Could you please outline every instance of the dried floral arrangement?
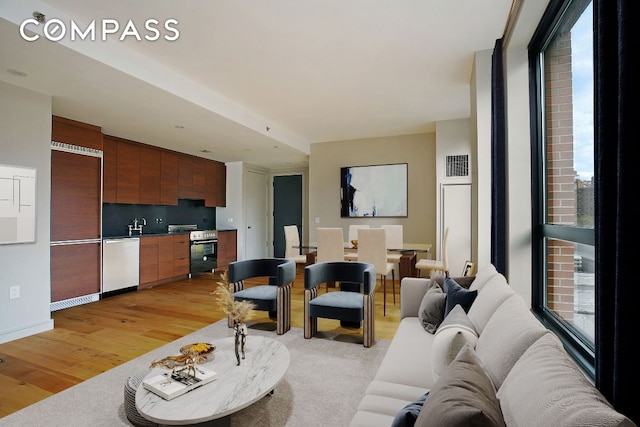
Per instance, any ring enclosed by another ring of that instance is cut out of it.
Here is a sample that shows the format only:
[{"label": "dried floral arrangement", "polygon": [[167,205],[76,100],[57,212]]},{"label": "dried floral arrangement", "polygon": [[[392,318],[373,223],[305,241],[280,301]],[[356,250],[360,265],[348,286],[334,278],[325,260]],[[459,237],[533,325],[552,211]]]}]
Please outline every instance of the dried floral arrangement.
[{"label": "dried floral arrangement", "polygon": [[229,315],[234,324],[242,324],[244,323],[253,316],[256,305],[250,301],[235,301],[229,287],[226,272],[221,274],[222,282],[217,282],[217,287],[213,294],[216,295],[216,300],[223,312]]}]

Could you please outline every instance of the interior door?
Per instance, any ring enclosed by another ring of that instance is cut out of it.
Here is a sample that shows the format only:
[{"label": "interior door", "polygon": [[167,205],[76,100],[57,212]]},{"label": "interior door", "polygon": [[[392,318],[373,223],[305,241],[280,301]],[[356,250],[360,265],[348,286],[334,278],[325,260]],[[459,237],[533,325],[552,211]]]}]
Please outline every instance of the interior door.
[{"label": "interior door", "polygon": [[472,246],[471,205],[471,184],[452,184],[442,186],[442,227],[441,236],[444,236],[444,230],[449,226],[449,232],[447,244],[448,262],[448,266],[452,276],[456,276],[461,275],[466,260],[471,260]]},{"label": "interior door", "polygon": [[266,258],[268,253],[267,248],[268,236],[267,229],[268,212],[267,205],[267,193],[268,183],[266,173],[255,171],[247,171],[246,182],[247,194],[246,205],[245,255],[245,259]]},{"label": "interior door", "polygon": [[284,226],[289,225],[298,225],[299,235],[303,237],[302,228],[302,175],[286,175],[284,176],[275,176],[273,185],[274,187],[273,197],[274,211],[273,229],[274,243],[274,257],[284,257],[285,251],[285,245]]}]

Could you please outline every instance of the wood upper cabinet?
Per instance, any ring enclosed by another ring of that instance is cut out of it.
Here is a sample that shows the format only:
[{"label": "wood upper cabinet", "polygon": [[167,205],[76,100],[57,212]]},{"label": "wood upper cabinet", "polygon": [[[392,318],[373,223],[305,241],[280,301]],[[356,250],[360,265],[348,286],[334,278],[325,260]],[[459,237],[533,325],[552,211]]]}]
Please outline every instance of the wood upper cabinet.
[{"label": "wood upper cabinet", "polygon": [[115,137],[105,135],[103,145],[104,168],[103,185],[103,202],[108,203],[166,205],[177,205],[179,199],[205,200],[205,207],[226,206],[226,167],[224,163],[154,147]]},{"label": "wood upper cabinet", "polygon": [[221,207],[226,205],[226,165],[223,163],[215,161],[211,161],[206,165],[205,172],[205,206],[210,207]]},{"label": "wood upper cabinet", "polygon": [[161,152],[160,150],[144,146],[140,146],[140,175],[139,203],[144,204],[161,204]]},{"label": "wood upper cabinet", "polygon": [[138,204],[140,201],[140,145],[122,141],[117,141],[117,203],[132,204]]},{"label": "wood upper cabinet", "polygon": [[57,116],[52,116],[52,141],[61,142],[73,145],[102,150],[103,148],[103,135],[100,127],[88,124]]},{"label": "wood upper cabinet", "polygon": [[161,151],[160,170],[160,205],[178,205],[178,155],[175,153],[167,151]]},{"label": "wood upper cabinet", "polygon": [[103,146],[103,203],[117,203],[117,143],[113,140],[106,136],[105,135]]},{"label": "wood upper cabinet", "polygon": [[189,199],[205,199],[205,172],[210,161],[198,157],[187,155],[179,155],[178,162],[178,198]]}]

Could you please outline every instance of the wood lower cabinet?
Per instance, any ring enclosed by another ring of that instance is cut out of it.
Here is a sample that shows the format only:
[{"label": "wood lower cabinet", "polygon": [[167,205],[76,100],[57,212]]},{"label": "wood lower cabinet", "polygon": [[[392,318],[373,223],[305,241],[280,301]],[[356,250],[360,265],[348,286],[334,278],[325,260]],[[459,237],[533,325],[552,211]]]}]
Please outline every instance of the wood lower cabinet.
[{"label": "wood lower cabinet", "polygon": [[75,244],[52,246],[50,250],[51,262],[51,302],[55,302],[92,294],[98,294],[100,290],[100,273],[101,243],[88,243],[86,244]]},{"label": "wood lower cabinet", "polygon": [[140,240],[140,281],[139,288],[146,288],[181,278],[189,274],[189,235],[161,235],[159,236],[143,236]]},{"label": "wood lower cabinet", "polygon": [[174,265],[174,275],[188,275],[190,272],[190,249],[189,234],[184,234],[182,235],[173,235],[173,243],[174,257],[173,261]]},{"label": "wood lower cabinet", "polygon": [[218,244],[217,267],[219,269],[227,269],[228,264],[237,260],[237,230],[218,230]]}]

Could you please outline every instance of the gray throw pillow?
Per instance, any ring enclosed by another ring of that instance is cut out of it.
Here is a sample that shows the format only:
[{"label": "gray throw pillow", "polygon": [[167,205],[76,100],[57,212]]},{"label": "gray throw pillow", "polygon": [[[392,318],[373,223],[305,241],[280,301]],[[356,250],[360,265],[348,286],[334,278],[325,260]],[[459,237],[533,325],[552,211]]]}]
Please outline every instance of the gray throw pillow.
[{"label": "gray throw pillow", "polygon": [[500,402],[496,396],[496,392],[491,381],[482,367],[471,346],[467,344],[462,349],[457,356],[445,370],[429,392],[429,397],[424,403],[415,423],[415,427],[436,426],[458,427],[477,426],[505,426],[500,406]]},{"label": "gray throw pillow", "polygon": [[432,286],[426,292],[419,307],[418,317],[425,330],[433,335],[444,318],[446,295],[440,287],[434,282]]}]

